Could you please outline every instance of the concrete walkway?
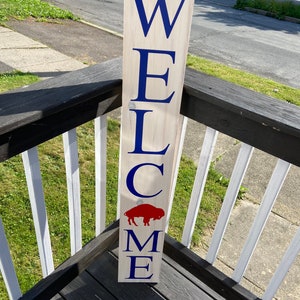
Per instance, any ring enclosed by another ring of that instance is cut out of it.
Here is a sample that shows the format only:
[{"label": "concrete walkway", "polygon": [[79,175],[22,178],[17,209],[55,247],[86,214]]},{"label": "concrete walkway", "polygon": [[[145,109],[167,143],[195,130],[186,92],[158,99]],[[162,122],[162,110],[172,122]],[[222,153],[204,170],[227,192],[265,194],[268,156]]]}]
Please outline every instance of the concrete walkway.
[{"label": "concrete walkway", "polygon": [[1,55],[0,57],[1,63],[0,68],[0,72],[16,69],[20,71],[33,73],[44,79],[46,78],[55,76],[66,72],[86,67],[84,64],[72,58],[46,46],[39,42],[31,39],[19,33],[7,28],[0,27],[0,51]]},{"label": "concrete walkway", "polygon": [[[8,22],[12,29],[0,27],[0,74],[15,69],[36,74],[42,78],[52,77],[67,72],[85,67],[89,64],[99,62],[122,55],[122,39],[91,26],[77,22],[65,21],[60,24],[37,23],[30,20],[20,22],[16,21]],[[291,172],[272,213],[262,239],[255,254],[255,265],[250,265],[246,275],[247,279],[245,284],[258,295],[268,282],[278,260],[286,249],[288,241],[293,235],[300,222],[299,218],[300,206],[300,190],[299,185],[300,173],[298,168],[292,168]],[[235,265],[237,256],[249,229],[250,224],[255,215],[274,166],[274,159],[259,151],[256,151],[244,184],[248,189],[247,197],[236,206],[220,252],[220,257],[217,264],[229,275]],[[240,145],[235,140],[220,134],[215,155],[216,161],[216,168],[229,178]],[[277,296],[277,299],[300,299],[300,261],[299,259],[289,274]],[[194,122],[189,122],[185,148],[185,153],[197,162],[205,129]],[[205,256],[206,244],[204,240],[203,248],[198,250]],[[230,243],[234,237],[236,248],[232,249]],[[206,241],[210,240],[211,232],[207,232]],[[273,240],[280,244],[274,248]],[[262,256],[269,259],[260,260]]]}]

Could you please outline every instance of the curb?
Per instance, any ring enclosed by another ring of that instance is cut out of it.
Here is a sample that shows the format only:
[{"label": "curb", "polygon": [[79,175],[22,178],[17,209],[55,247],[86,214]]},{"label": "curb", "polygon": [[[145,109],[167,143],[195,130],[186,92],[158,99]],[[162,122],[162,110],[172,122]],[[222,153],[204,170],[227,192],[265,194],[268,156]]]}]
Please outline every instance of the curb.
[{"label": "curb", "polygon": [[77,21],[80,22],[86,25],[99,29],[103,31],[119,37],[122,38],[123,38],[123,34],[121,34],[113,30],[108,29],[108,28],[93,24],[93,23],[92,23],[81,19]]},{"label": "curb", "polygon": [[300,19],[292,17],[287,16],[281,17],[283,18],[278,18],[275,13],[274,13],[260,9],[248,7],[245,7],[244,10],[250,12],[265,16],[271,17],[276,19],[290,22],[298,24],[300,24]]}]

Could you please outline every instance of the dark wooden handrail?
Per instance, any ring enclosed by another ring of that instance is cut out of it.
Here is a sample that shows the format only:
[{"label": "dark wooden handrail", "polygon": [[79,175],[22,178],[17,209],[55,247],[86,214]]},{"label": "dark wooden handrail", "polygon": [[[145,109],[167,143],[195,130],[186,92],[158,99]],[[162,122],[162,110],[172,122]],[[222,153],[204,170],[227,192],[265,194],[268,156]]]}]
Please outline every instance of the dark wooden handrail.
[{"label": "dark wooden handrail", "polygon": [[300,145],[299,141],[300,137],[300,108],[292,104],[272,98],[267,96],[213,77],[189,69],[186,73],[184,94],[182,104],[181,113],[197,121],[213,128],[223,133],[291,163],[300,166]]},{"label": "dark wooden handrail", "polygon": [[[20,89],[0,95],[0,161],[4,160],[103,114],[121,106],[121,91],[122,87],[121,74],[121,59],[116,59],[104,63],[70,73]],[[298,166],[300,166],[300,109],[296,106],[249,90],[187,68],[181,111],[182,114],[237,139]]]},{"label": "dark wooden handrail", "polygon": [[34,84],[28,87],[20,89],[4,94],[0,94],[0,161],[3,161],[11,157],[58,135],[121,106],[121,61],[120,59],[87,68]]}]

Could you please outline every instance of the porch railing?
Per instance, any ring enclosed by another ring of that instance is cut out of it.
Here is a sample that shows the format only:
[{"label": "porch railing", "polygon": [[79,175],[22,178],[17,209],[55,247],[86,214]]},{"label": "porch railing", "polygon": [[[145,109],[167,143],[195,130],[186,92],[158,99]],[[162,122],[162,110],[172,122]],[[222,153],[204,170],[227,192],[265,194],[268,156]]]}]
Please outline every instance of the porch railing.
[{"label": "porch railing", "polygon": [[[90,120],[95,120],[95,186],[96,194],[95,205],[96,209],[95,236],[99,235],[105,228],[106,204],[106,146],[107,114],[121,106],[121,60],[117,59],[41,82],[28,87],[0,95],[0,160],[4,161],[21,153],[25,171],[43,276],[47,276],[54,270],[53,255],[51,247],[51,234],[49,230],[37,149],[37,145],[62,134],[65,157],[69,210],[71,255],[75,254],[82,246],[80,189],[78,151],[76,135],[76,127]],[[293,105],[285,103],[192,70],[187,69],[181,109],[184,120],[191,119],[206,126],[206,131],[200,154],[197,171],[185,223],[183,226],[182,243],[189,247],[198,213],[209,168],[219,131],[242,142],[241,146],[206,257],[208,263],[215,264],[224,235],[254,148],[260,149],[279,159],[270,179],[257,214],[236,266],[231,277],[237,282],[241,281],[287,174],[291,164],[300,167],[300,109]],[[11,257],[5,234],[6,229],[0,221],[0,263],[1,271],[10,299],[18,299],[22,295],[14,268],[14,261]],[[263,299],[271,299],[276,292],[298,254],[300,247],[300,231],[299,229],[263,293]]]}]

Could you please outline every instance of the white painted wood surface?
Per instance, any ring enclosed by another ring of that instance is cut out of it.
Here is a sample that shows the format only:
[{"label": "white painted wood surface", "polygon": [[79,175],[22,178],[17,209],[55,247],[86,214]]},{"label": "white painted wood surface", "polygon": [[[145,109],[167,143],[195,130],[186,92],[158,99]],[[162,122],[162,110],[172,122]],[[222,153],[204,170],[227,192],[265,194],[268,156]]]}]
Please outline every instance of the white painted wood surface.
[{"label": "white painted wood surface", "polygon": [[192,192],[188,210],[185,222],[182,238],[182,242],[185,246],[190,247],[192,237],[202,198],[206,181],[212,158],[214,149],[218,135],[218,131],[215,130],[209,127],[207,127],[201,151],[199,159],[198,166],[195,178]]},{"label": "white painted wood surface", "polygon": [[262,232],[276,200],[290,167],[290,164],[282,160],[278,159],[277,163],[274,170],[264,195],[263,199],[248,236],[236,267],[233,273],[232,277],[236,282],[240,282],[248,265]]},{"label": "white painted wood surface", "polygon": [[206,259],[209,263],[213,264],[215,260],[221,244],[228,222],[239,192],[242,182],[250,161],[253,151],[253,147],[243,143],[239,152],[230,180],[229,185],[227,189],[223,203],[214,232],[207,254]]},{"label": "white painted wood surface", "polygon": [[106,216],[106,181],[107,145],[107,115],[102,115],[104,116],[99,117],[94,120],[95,128],[95,183],[96,205],[95,229],[96,231],[95,233],[97,237],[105,228]]},{"label": "white painted wood surface", "polygon": [[18,281],[10,253],[8,244],[3,226],[2,220],[0,217],[0,270],[6,286],[9,298],[12,300],[15,300],[20,298],[22,294],[19,285]]},{"label": "white painted wood surface", "polygon": [[181,133],[179,112],[180,108],[193,5],[193,1],[187,0],[140,0],[132,1],[124,0],[123,74],[123,92],[121,146],[120,211],[119,282],[158,282],[162,255],[164,233],[168,212],[174,173],[176,168],[176,155]]},{"label": "white painted wood surface", "polygon": [[181,129],[181,133],[179,137],[180,138],[177,149],[177,154],[176,152],[174,162],[175,163],[174,170],[173,181],[172,183],[170,196],[169,205],[166,221],[166,225],[165,230],[166,234],[168,232],[168,228],[172,207],[175,193],[178,175],[183,148],[187,125],[188,119],[187,117],[181,116],[181,120],[179,120],[179,122]]},{"label": "white painted wood surface", "polygon": [[78,154],[77,137],[76,130],[75,128],[63,134],[63,139],[65,160],[66,174],[68,194],[69,210],[70,234],[71,251],[71,255],[73,255],[82,248],[82,241],[81,218],[81,212],[80,189],[79,164],[78,158]]},{"label": "white painted wood surface", "polygon": [[34,147],[24,152],[23,151],[22,156],[26,178],[30,201],[35,229],[39,252],[41,264],[43,275],[45,277],[51,273],[54,269],[51,244],[47,217],[45,203],[44,194],[42,184],[42,180],[40,170],[40,166],[38,156],[37,148]]}]

